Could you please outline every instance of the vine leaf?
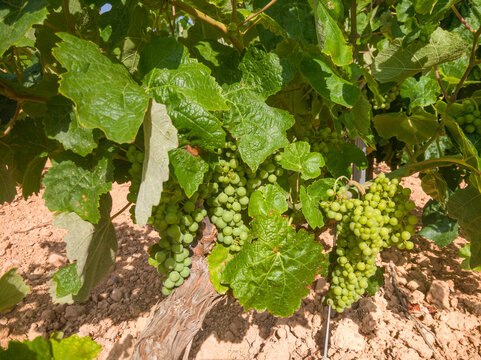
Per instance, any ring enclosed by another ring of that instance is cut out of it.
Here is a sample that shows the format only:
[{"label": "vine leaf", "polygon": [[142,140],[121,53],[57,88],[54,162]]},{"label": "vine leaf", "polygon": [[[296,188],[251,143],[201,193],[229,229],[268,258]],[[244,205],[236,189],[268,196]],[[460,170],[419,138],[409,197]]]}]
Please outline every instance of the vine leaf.
[{"label": "vine leaf", "polygon": [[9,2],[2,2],[3,6],[0,10],[0,56],[12,45],[20,41],[34,24],[41,24],[47,16],[46,1],[44,0],[19,0],[21,1]]},{"label": "vine leaf", "polygon": [[42,173],[45,167],[46,162],[48,158],[46,153],[34,157],[30,162],[29,162],[24,174],[22,182],[22,196],[26,199],[34,193],[37,194],[40,190]]},{"label": "vine leaf", "polygon": [[234,138],[236,138],[240,154],[242,158],[253,170],[257,170],[258,166],[271,154],[276,150],[287,145],[288,141],[286,136],[286,132],[294,123],[294,119],[288,112],[268,106],[261,95],[256,92],[238,84],[234,84],[226,89],[225,95],[231,104],[231,111],[224,113],[224,124],[229,130]]},{"label": "vine leaf", "polygon": [[2,157],[2,161],[0,164],[0,204],[3,204],[5,202],[10,203],[15,197],[17,193],[16,188],[16,184],[14,176],[14,169],[11,161],[6,162],[4,161],[8,160]]},{"label": "vine leaf", "polygon": [[331,178],[324,178],[316,181],[307,187],[301,186],[300,191],[300,198],[302,206],[302,212],[306,219],[308,223],[313,229],[322,227],[324,224],[324,218],[320,208],[319,202],[323,200],[327,200],[326,190],[334,188],[335,179]]},{"label": "vine leaf", "polygon": [[215,288],[218,293],[223,294],[229,290],[228,286],[222,284],[221,280],[223,272],[228,262],[235,257],[229,252],[228,248],[217,242],[208,257],[207,260],[209,267],[210,279]]},{"label": "vine leaf", "polygon": [[449,216],[457,220],[462,230],[463,234],[471,243],[471,254],[470,263],[471,269],[481,265],[481,233],[479,230],[481,227],[481,194],[474,186],[470,186],[463,189],[459,189],[451,195],[447,204],[447,208]]},{"label": "vine leaf", "polygon": [[50,288],[50,293],[53,299],[58,300],[55,302],[61,302],[60,299],[63,298],[68,299],[70,302],[71,298],[69,295],[77,295],[82,286],[82,280],[79,276],[77,270],[77,263],[75,262],[65,266],[57,271],[49,282]]},{"label": "vine leaf", "polygon": [[277,186],[272,184],[268,184],[259,190],[254,191],[251,195],[249,200],[248,215],[252,217],[260,215],[267,215],[273,210],[280,214],[288,210],[288,205],[286,197],[282,191]]},{"label": "vine leaf", "polygon": [[300,65],[300,69],[302,73],[308,80],[316,91],[325,99],[334,103],[339,104],[348,108],[352,108],[356,103],[361,94],[359,87],[342,78],[321,58],[305,57]]},{"label": "vine leaf", "polygon": [[113,152],[113,148],[108,148],[102,147],[96,154],[83,158],[71,153],[65,153],[62,159],[59,161],[52,160],[52,166],[44,177],[43,184],[46,188],[43,196],[46,206],[52,211],[59,211],[74,212],[83,219],[94,223],[98,223],[100,217],[99,206],[99,196],[111,190],[113,179],[113,167],[112,162]]},{"label": "vine leaf", "polygon": [[65,149],[70,150],[84,157],[97,147],[97,142],[101,136],[98,129],[87,129],[81,126],[77,119],[73,103],[68,99],[62,96],[58,95],[50,98],[47,102],[47,110],[43,122],[45,126],[45,131],[48,137],[59,141]]},{"label": "vine leaf", "polygon": [[126,68],[122,65],[113,63],[110,59],[103,55],[97,45],[93,43],[66,33],[56,33],[62,40],[53,51],[57,59],[68,71],[60,76],[60,92],[74,102],[79,122],[87,128],[100,128],[110,140],[119,143],[129,143],[133,141],[143,120],[145,112],[148,106],[148,97],[143,90],[131,77]]},{"label": "vine leaf", "polygon": [[384,278],[385,268],[383,267],[377,267],[374,275],[368,279],[368,287],[366,288],[366,292],[368,296],[374,296],[378,291],[384,284]]},{"label": "vine leaf", "polygon": [[94,341],[89,337],[80,337],[74,334],[70,337],[58,340],[52,336],[50,339],[52,350],[53,359],[66,359],[70,358],[72,354],[75,354],[75,357],[79,359],[95,359],[99,354],[101,350],[101,346]]},{"label": "vine leaf", "polygon": [[175,69],[181,64],[187,49],[174,38],[170,37],[162,38],[164,37],[152,37],[149,42],[144,48],[140,56],[138,69],[139,75],[142,78],[154,68]]},{"label": "vine leaf", "polygon": [[343,143],[338,147],[329,146],[329,151],[325,156],[326,166],[333,177],[346,176],[350,176],[351,172],[351,164],[354,163],[358,169],[362,170],[367,168],[368,165],[366,155],[356,145],[349,143]]},{"label": "vine leaf", "polygon": [[432,170],[434,171],[427,171],[425,175],[421,178],[421,184],[422,188],[426,194],[430,196],[434,199],[442,204],[445,204],[447,194],[448,186],[446,182],[442,176],[438,171]]},{"label": "vine leaf", "polygon": [[158,205],[160,200],[163,187],[163,182],[167,181],[169,177],[169,159],[168,152],[178,147],[177,130],[173,125],[167,113],[165,105],[153,101],[146,115],[144,122],[144,130],[145,152],[142,174],[142,180],[137,199],[135,211],[135,217],[137,222],[140,226],[144,226],[147,222],[152,212],[152,207]]},{"label": "vine leaf", "polygon": [[5,273],[0,279],[0,313],[9,310],[15,306],[19,302],[30,292],[30,288],[24,281],[21,275],[17,274],[17,268],[12,268]]},{"label": "vine leaf", "polygon": [[216,110],[228,110],[229,108],[226,104],[226,99],[222,96],[220,87],[211,75],[211,70],[206,66],[202,64],[191,61],[193,62],[179,64],[178,69],[164,69],[154,68],[144,79],[144,83],[146,87],[146,92],[152,96],[157,102],[169,105],[169,99],[173,94],[182,95],[186,101],[195,103],[207,110],[215,111]]},{"label": "vine leaf", "polygon": [[185,101],[181,96],[171,95],[168,100],[167,111],[178,131],[179,143],[188,143],[193,146],[197,145],[206,150],[211,151],[224,146],[225,140],[225,133],[222,127],[222,124],[218,118],[194,102]]},{"label": "vine leaf", "polygon": [[209,165],[200,156],[196,156],[184,149],[174,149],[169,152],[169,158],[174,170],[175,175],[180,185],[184,190],[186,195],[190,198],[197,190],[200,184],[202,184],[204,179],[204,175],[209,169]]},{"label": "vine leaf", "polygon": [[462,56],[467,51],[468,47],[459,34],[443,30],[439,28],[432,33],[428,44],[418,41],[413,42],[407,45],[403,45],[403,39],[396,39],[388,46],[379,52],[379,54],[375,57],[372,69],[373,75],[380,83],[396,82],[399,83],[405,79],[425,70],[446,62],[455,60]]},{"label": "vine leaf", "polygon": [[302,141],[292,143],[287,147],[285,147],[280,164],[284,169],[299,172],[304,180],[312,179],[318,177],[321,173],[321,169],[325,164],[324,159],[320,153],[314,152],[310,152],[310,143]]},{"label": "vine leaf", "polygon": [[[70,279],[74,284],[61,283],[57,283],[56,292],[60,290],[68,288],[72,289],[72,293],[61,298],[53,297],[53,301],[64,303],[64,302],[83,301],[88,297],[90,291],[108,272],[110,268],[115,262],[115,258],[117,250],[117,241],[116,234],[110,216],[112,201],[110,194],[102,196],[100,206],[101,218],[97,225],[84,220],[74,213],[62,213],[57,215],[53,221],[53,225],[57,227],[69,230],[69,233],[65,236],[64,240],[66,244],[67,255],[69,259],[76,262],[77,275],[81,278],[82,286],[77,293],[73,293],[78,287],[78,279],[73,276]],[[68,277],[61,273],[60,276],[54,277],[53,281],[69,281]],[[66,294],[63,291],[61,295]]]},{"label": "vine leaf", "polygon": [[340,119],[344,124],[349,131],[349,133],[356,133],[369,145],[373,145],[370,138],[372,135],[371,124],[373,115],[372,114],[372,108],[371,104],[367,98],[365,94],[361,94],[360,96],[354,105],[351,111],[347,111],[342,114]]},{"label": "vine leaf", "polygon": [[252,228],[253,236],[258,240],[251,243],[247,243],[239,253],[227,265],[223,273],[222,281],[230,285],[235,296],[246,310],[252,308],[261,311],[267,310],[276,316],[288,316],[293,314],[300,306],[302,298],[308,295],[309,291],[308,287],[312,283],[319,267],[323,262],[322,246],[314,241],[313,236],[302,230],[297,232],[289,225],[287,219],[274,212],[268,216],[260,215],[255,218]]},{"label": "vine leaf", "polygon": [[318,1],[317,6],[317,12],[316,14],[319,20],[317,23],[319,24],[323,33],[324,44],[322,50],[323,52],[331,57],[333,62],[338,66],[345,66],[350,64],[353,60],[352,51],[351,47],[347,45],[344,36],[335,19],[331,15],[332,10],[330,8],[331,2],[322,1]]},{"label": "vine leaf", "polygon": [[424,207],[422,216],[423,226],[422,230],[417,233],[433,241],[440,247],[448,246],[453,240],[457,238],[459,234],[457,221],[447,216],[445,211],[439,202],[433,200],[429,200]]},{"label": "vine leaf", "polygon": [[413,109],[418,106],[423,107],[436,103],[439,94],[441,90],[436,80],[426,76],[422,76],[418,81],[414,78],[409,78],[404,81],[400,89],[400,93],[402,97],[410,99],[409,108]]},{"label": "vine leaf", "polygon": [[419,108],[414,111],[412,115],[408,115],[405,113],[391,113],[376,115],[373,120],[376,129],[382,138],[389,139],[395,137],[402,141],[412,145],[425,141],[431,137],[435,132],[439,125],[436,115],[428,113]]},{"label": "vine leaf", "polygon": [[431,13],[438,0],[413,0],[413,3],[415,11],[420,14],[425,15]]}]

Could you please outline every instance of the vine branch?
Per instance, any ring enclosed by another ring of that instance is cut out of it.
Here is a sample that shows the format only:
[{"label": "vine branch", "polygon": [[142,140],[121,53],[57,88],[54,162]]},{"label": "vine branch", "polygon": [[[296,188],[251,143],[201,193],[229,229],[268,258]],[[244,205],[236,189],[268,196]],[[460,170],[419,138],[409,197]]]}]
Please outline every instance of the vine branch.
[{"label": "vine branch", "polygon": [[6,83],[0,80],[0,95],[2,95],[18,102],[32,101],[34,102],[45,103],[47,102],[47,98],[30,94],[23,94],[16,91],[16,90]]},{"label": "vine branch", "polygon": [[435,69],[435,73],[437,81],[439,86],[442,91],[443,95],[446,100],[448,100],[448,96],[441,82],[437,66],[435,66],[434,69]]},{"label": "vine branch", "polygon": [[260,10],[255,13],[248,16],[241,25],[243,25],[250,21],[251,20],[256,17],[260,14],[264,12],[278,1],[276,0],[272,0],[267,4]]},{"label": "vine branch", "polygon": [[68,32],[71,33],[73,29],[72,26],[71,18],[69,10],[69,1],[67,0],[62,0],[62,4],[63,10],[65,17],[66,24]]},{"label": "vine branch", "polygon": [[475,31],[466,21],[458,11],[454,4],[450,6],[452,7],[451,8],[455,14],[458,18],[471,33],[475,33]]},{"label": "vine branch", "polygon": [[18,101],[17,104],[16,111],[14,115],[8,124],[8,125],[4,132],[0,135],[0,139],[1,138],[9,134],[9,133],[12,129],[22,110],[23,101]]}]

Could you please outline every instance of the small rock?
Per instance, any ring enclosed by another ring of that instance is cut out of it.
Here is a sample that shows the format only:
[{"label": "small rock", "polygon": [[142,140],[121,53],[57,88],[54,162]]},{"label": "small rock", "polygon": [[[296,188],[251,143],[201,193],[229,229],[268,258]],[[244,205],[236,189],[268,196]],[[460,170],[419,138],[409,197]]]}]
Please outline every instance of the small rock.
[{"label": "small rock", "polygon": [[343,349],[347,351],[360,352],[364,350],[366,346],[366,342],[363,336],[359,332],[359,326],[350,319],[344,319],[333,332],[331,337],[332,345],[334,349]]},{"label": "small rock", "polygon": [[122,299],[123,295],[123,289],[121,288],[114,288],[110,296],[111,299],[117,302],[118,302]]},{"label": "small rock", "polygon": [[106,332],[105,337],[106,338],[111,340],[115,339],[118,333],[118,328],[115,326],[113,326]]},{"label": "small rock", "polygon": [[418,290],[414,290],[413,292],[409,294],[409,302],[412,304],[419,304],[424,300],[425,296],[422,292]]},{"label": "small rock", "polygon": [[418,282],[417,282],[413,280],[410,281],[406,284],[407,288],[413,291],[416,290],[418,290],[419,286]]},{"label": "small rock", "polygon": [[90,330],[91,325],[89,324],[84,324],[82,325],[81,325],[78,331],[77,335],[80,337],[84,337],[89,336],[91,335]]},{"label": "small rock", "polygon": [[65,315],[64,315],[67,320],[74,320],[81,316],[85,311],[85,310],[84,306],[80,305],[72,305],[68,307],[67,307],[65,311]]},{"label": "small rock", "polygon": [[279,339],[285,339],[287,336],[287,332],[285,328],[281,327],[276,330],[276,337]]},{"label": "small rock", "polygon": [[55,267],[61,267],[64,263],[65,262],[64,257],[58,254],[54,253],[52,253],[49,257],[47,261],[47,262]]},{"label": "small rock", "polygon": [[44,310],[41,315],[41,319],[45,321],[51,321],[55,320],[56,316],[55,312],[52,310]]},{"label": "small rock", "polygon": [[103,300],[98,303],[98,307],[100,310],[104,310],[108,308],[109,306],[109,304],[107,300]]},{"label": "small rock", "polygon": [[327,279],[322,277],[317,280],[316,286],[315,288],[316,292],[321,293],[323,293],[327,291],[329,287],[329,282],[328,284]]},{"label": "small rock", "polygon": [[48,228],[45,227],[40,230],[39,235],[42,237],[47,238],[53,235],[53,231],[49,228]]},{"label": "small rock", "polygon": [[449,308],[449,285],[444,282],[440,280],[434,280],[432,283],[427,295],[426,298],[427,301],[439,307],[445,308]]}]

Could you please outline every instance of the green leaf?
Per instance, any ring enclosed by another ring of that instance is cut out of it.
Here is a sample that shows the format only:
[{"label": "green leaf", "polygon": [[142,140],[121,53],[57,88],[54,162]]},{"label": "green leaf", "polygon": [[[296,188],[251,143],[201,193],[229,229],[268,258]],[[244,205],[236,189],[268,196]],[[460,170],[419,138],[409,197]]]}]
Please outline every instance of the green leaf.
[{"label": "green leaf", "polygon": [[53,277],[50,283],[51,289],[55,291],[55,293],[51,294],[53,298],[63,298],[69,295],[77,295],[82,286],[82,280],[79,276],[77,270],[77,263],[75,262],[65,266],[56,272]]},{"label": "green leaf", "polygon": [[184,96],[187,102],[192,102],[197,104],[207,110],[215,111],[216,110],[228,110],[225,99],[222,95],[220,86],[217,84],[214,78],[210,76],[211,70],[206,66],[199,63],[192,62],[180,64],[178,68],[173,70],[154,68],[144,79],[147,93],[151,95],[157,102],[169,105],[169,98],[174,94],[180,94]]},{"label": "green leaf", "polygon": [[350,177],[351,171],[351,164],[354,163],[358,169],[362,170],[367,168],[367,159],[365,154],[356,145],[349,143],[343,143],[338,147],[329,147],[329,152],[325,155],[326,165],[327,168],[333,177],[346,176]]},{"label": "green leaf", "polygon": [[324,224],[324,218],[320,208],[320,201],[327,200],[328,198],[326,191],[333,188],[335,181],[333,178],[323,178],[325,179],[320,179],[314,182],[306,188],[301,185],[300,194],[300,198],[302,206],[302,212],[308,223],[313,229],[322,227]]},{"label": "green leaf", "polygon": [[430,196],[434,199],[442,204],[445,204],[447,193],[448,187],[446,182],[439,172],[434,170],[435,171],[429,171],[422,177],[421,181],[421,185],[425,193]]},{"label": "green leaf", "polygon": [[47,156],[37,156],[29,162],[24,174],[22,184],[22,196],[26,199],[34,193],[37,194],[40,190],[42,173],[45,167],[46,162],[48,158]]},{"label": "green leaf", "polygon": [[245,244],[242,250],[227,265],[223,273],[222,281],[229,284],[235,296],[246,310],[252,308],[261,311],[267,310],[276,316],[288,316],[293,314],[300,306],[302,298],[308,295],[309,291],[308,287],[312,283],[319,267],[323,262],[322,246],[313,240],[313,236],[302,230],[297,232],[287,224],[288,220],[275,213],[266,216],[260,215],[255,218],[252,229],[253,234],[257,241]]},{"label": "green leaf", "polygon": [[414,8],[416,12],[423,15],[430,14],[438,1],[439,0],[413,0],[413,2]]},{"label": "green leaf", "polygon": [[378,291],[384,284],[384,275],[385,271],[384,267],[377,267],[375,274],[370,278],[368,280],[368,286],[366,289],[366,294],[369,296],[374,296]]},{"label": "green leaf", "polygon": [[373,120],[376,129],[382,138],[389,139],[395,137],[404,142],[413,145],[423,142],[430,138],[435,132],[439,125],[436,114],[427,113],[423,110],[418,108],[410,116],[403,112],[401,113],[389,113],[376,115]]},{"label": "green leaf", "polygon": [[43,120],[47,136],[51,139],[57,140],[63,145],[65,149],[70,150],[84,157],[97,147],[97,142],[101,135],[97,130],[87,129],[81,126],[77,119],[73,103],[68,99],[62,96],[58,95],[51,98],[47,101],[47,111]]},{"label": "green leaf", "polygon": [[396,39],[388,46],[379,52],[379,54],[375,57],[372,70],[374,76],[380,83],[396,82],[400,83],[405,79],[423,71],[445,62],[455,60],[463,55],[467,51],[468,47],[457,33],[446,31],[439,28],[432,33],[428,45],[419,41],[415,41],[407,45],[403,45],[403,39]]},{"label": "green leaf", "polygon": [[0,56],[12,45],[22,40],[33,24],[41,24],[47,16],[46,1],[44,0],[18,0],[14,1],[2,2],[0,9]]},{"label": "green leaf", "polygon": [[[80,218],[76,213],[62,213],[57,215],[52,222],[54,226],[65,229],[69,231],[64,240],[66,244],[67,255],[70,260],[76,261],[77,273],[82,282],[82,286],[77,294],[73,294],[69,295],[65,298],[55,299],[61,302],[84,301],[88,296],[90,291],[108,272],[111,266],[115,263],[115,259],[117,248],[117,242],[115,230],[110,219],[110,215],[112,204],[112,200],[110,195],[106,195],[101,198],[100,206],[101,216],[98,224],[93,224]],[[62,289],[76,289],[77,279],[72,277],[73,284],[63,284]]]},{"label": "green leaf", "polygon": [[43,196],[46,206],[52,211],[59,211],[74,212],[82,218],[96,224],[100,218],[99,207],[99,199],[101,195],[106,193],[111,190],[113,179],[113,168],[112,164],[113,148],[101,148],[96,154],[83,158],[71,153],[66,153],[61,162],[52,161],[52,166],[44,177],[43,184],[46,188]]},{"label": "green leaf", "polygon": [[357,101],[353,106],[352,110],[346,111],[342,114],[341,120],[349,130],[349,133],[353,132],[357,132],[358,136],[362,138],[366,143],[373,143],[368,138],[371,134],[372,109],[371,104],[367,98],[365,94],[361,94]]},{"label": "green leaf", "polygon": [[423,107],[436,103],[438,96],[441,91],[437,81],[431,78],[426,76],[422,76],[418,81],[414,78],[409,78],[405,80],[401,86],[400,91],[402,97],[408,98],[411,100],[409,106],[410,109],[413,109],[418,106]]},{"label": "green leaf", "polygon": [[33,341],[25,340],[22,342],[12,340],[8,342],[8,348],[5,350],[0,347],[0,358],[3,360],[50,360],[52,359],[50,347],[49,343],[41,336],[39,336],[32,340]]},{"label": "green leaf", "polygon": [[132,78],[126,68],[119,64],[114,64],[110,59],[103,55],[97,45],[66,33],[59,33],[58,35],[62,40],[54,50],[54,55],[67,71],[61,75],[60,86],[60,92],[74,102],[79,122],[87,128],[100,128],[110,140],[120,143],[128,143],[133,141],[143,120],[145,112],[148,106],[148,97]]},{"label": "green leaf", "polygon": [[248,214],[249,216],[254,217],[260,215],[267,215],[273,210],[280,214],[288,210],[288,204],[286,198],[284,194],[277,186],[272,184],[268,184],[260,189],[253,192],[250,197],[249,201]]},{"label": "green leaf", "polygon": [[196,192],[200,184],[202,184],[204,179],[204,175],[209,169],[209,165],[199,156],[194,155],[185,149],[174,149],[169,152],[169,158],[174,170],[175,175],[177,180],[189,198]]},{"label": "green leaf", "polygon": [[283,82],[283,69],[278,56],[272,53],[267,53],[255,47],[250,47],[247,50],[239,66],[239,70],[243,73],[241,81],[242,85],[258,92],[265,98],[276,93],[282,88]]},{"label": "green leaf", "polygon": [[229,287],[222,284],[221,282],[222,274],[228,262],[235,257],[230,253],[228,248],[223,245],[217,242],[211,252],[207,258],[207,260],[209,267],[210,279],[215,288],[218,293],[222,294],[226,293],[229,289]]},{"label": "green leaf", "polygon": [[450,217],[457,219],[463,234],[470,242],[472,255],[470,261],[471,269],[481,265],[481,232],[478,230],[481,229],[481,194],[475,187],[469,186],[469,187],[455,191],[453,195],[451,195],[447,204],[448,213]]},{"label": "green leaf", "polygon": [[142,175],[142,180],[137,198],[135,213],[136,222],[143,227],[147,222],[152,213],[152,207],[158,205],[160,200],[164,182],[168,180],[169,176],[169,159],[168,152],[178,146],[177,131],[173,125],[167,113],[165,105],[153,101],[144,120],[144,130],[145,154]]},{"label": "green leaf", "polygon": [[422,230],[417,233],[431,240],[433,240],[441,248],[450,244],[457,238],[459,234],[457,221],[447,216],[445,211],[440,203],[433,200],[429,200],[424,207],[422,216],[423,226]]},{"label": "green leaf", "polygon": [[53,359],[72,360],[91,360],[97,358],[100,352],[102,347],[99,345],[89,337],[78,337],[77,335],[73,335],[69,337],[62,339],[59,341],[51,337],[50,341],[52,348]]},{"label": "green leaf", "polygon": [[331,16],[332,10],[329,6],[331,2],[319,0],[317,4],[317,15],[319,20],[318,24],[320,24],[322,29],[324,41],[322,51],[331,57],[332,61],[338,66],[345,66],[350,64],[353,60],[351,47],[347,45],[343,34],[335,19]]},{"label": "green leaf", "polygon": [[286,135],[286,131],[294,124],[294,120],[288,112],[268,106],[261,95],[237,84],[230,87],[225,95],[231,104],[231,111],[224,113],[224,124],[229,130],[233,137],[237,139],[238,148],[242,158],[254,171],[263,161],[276,150],[287,145],[288,141]]},{"label": "green leaf", "polygon": [[185,100],[180,96],[169,96],[167,111],[175,127],[178,131],[179,143],[187,143],[191,145],[197,145],[206,150],[213,151],[224,146],[225,140],[225,133],[222,127],[222,124],[218,118],[194,102],[189,102]]},{"label": "green leaf", "polygon": [[16,184],[14,176],[14,172],[12,166],[3,162],[4,160],[2,159],[2,163],[0,163],[0,204],[3,204],[5,202],[10,203],[15,197],[17,193],[16,188]]},{"label": "green leaf", "polygon": [[170,70],[178,68],[186,54],[186,48],[173,37],[152,37],[148,44],[147,43],[140,56],[139,66],[138,70],[140,79],[142,78],[154,68],[163,69],[170,69]]},{"label": "green leaf", "polygon": [[325,166],[324,160],[321,154],[316,152],[310,152],[310,144],[303,141],[298,141],[293,143],[292,143],[287,147],[284,150],[280,164],[285,169],[295,171],[301,173],[303,179],[306,180],[312,179],[321,175],[321,167]]},{"label": "green leaf", "polygon": [[302,73],[308,80],[315,90],[325,99],[334,103],[339,104],[348,108],[352,108],[356,103],[361,94],[360,88],[356,86],[340,76],[320,58],[309,57],[305,57],[300,65],[300,69]]},{"label": "green leaf", "polygon": [[9,310],[15,306],[19,302],[30,292],[30,288],[24,281],[21,275],[17,274],[17,268],[12,268],[5,273],[0,279],[0,312],[3,312]]}]

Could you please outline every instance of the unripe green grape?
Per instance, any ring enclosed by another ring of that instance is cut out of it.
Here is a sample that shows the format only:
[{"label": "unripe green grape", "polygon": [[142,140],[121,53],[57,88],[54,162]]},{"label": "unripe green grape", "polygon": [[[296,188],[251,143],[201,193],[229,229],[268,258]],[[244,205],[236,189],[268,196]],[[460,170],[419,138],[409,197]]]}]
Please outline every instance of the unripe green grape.
[{"label": "unripe green grape", "polygon": [[180,276],[179,272],[178,272],[174,270],[175,271],[173,271],[168,275],[168,279],[169,279],[173,282],[175,283],[180,277]]},{"label": "unripe green grape", "polygon": [[189,267],[192,263],[192,259],[189,257],[188,257],[184,259],[183,263],[184,267]]},{"label": "unripe green grape", "polygon": [[164,265],[167,268],[165,269],[171,270],[175,267],[176,263],[175,259],[171,257],[170,257],[165,260]]},{"label": "unripe green grape", "polygon": [[185,279],[182,277],[180,277],[175,283],[175,287],[179,287],[184,283]]},{"label": "unripe green grape", "polygon": [[158,263],[162,263],[166,260],[167,256],[166,252],[162,251],[160,251],[156,253],[154,258]]},{"label": "unripe green grape", "polygon": [[171,278],[165,278],[163,282],[163,286],[169,289],[171,289],[175,286],[175,282],[170,279]]},{"label": "unripe green grape", "polygon": [[183,262],[177,262],[174,268],[174,270],[178,272],[182,271],[185,266],[184,266]]},{"label": "unripe green grape", "polygon": [[188,277],[190,273],[190,269],[187,267],[183,269],[180,273],[180,274],[184,279]]},{"label": "unripe green grape", "polygon": [[166,288],[168,287],[163,286],[161,291],[164,296],[167,296],[171,294],[172,290],[173,289]]}]

